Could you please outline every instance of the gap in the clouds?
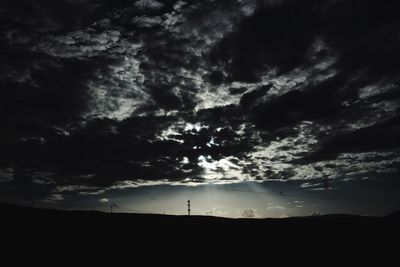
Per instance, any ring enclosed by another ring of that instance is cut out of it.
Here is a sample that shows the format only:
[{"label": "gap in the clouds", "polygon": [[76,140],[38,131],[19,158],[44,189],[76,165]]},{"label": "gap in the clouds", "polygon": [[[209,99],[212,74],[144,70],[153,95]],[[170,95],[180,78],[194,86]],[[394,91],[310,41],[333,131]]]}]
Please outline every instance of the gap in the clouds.
[{"label": "gap in the clouds", "polygon": [[[71,192],[63,196],[64,199],[55,199],[51,202],[38,202],[37,205],[41,207],[71,210],[97,210],[110,213],[110,207],[113,206],[113,212],[124,213],[137,213],[183,215],[187,215],[187,200],[191,201],[192,215],[204,215],[237,218],[243,217],[260,218],[277,218],[314,215],[319,214],[350,214],[382,216],[399,209],[400,197],[396,188],[396,178],[382,180],[360,180],[334,181],[326,188],[322,187],[323,181],[315,181],[311,182],[303,181],[270,181],[261,183],[253,182],[245,182],[233,184],[188,186],[176,185],[161,185],[132,188],[108,190],[98,194],[87,195],[76,192]],[[384,197],[381,191],[385,192]]]}]

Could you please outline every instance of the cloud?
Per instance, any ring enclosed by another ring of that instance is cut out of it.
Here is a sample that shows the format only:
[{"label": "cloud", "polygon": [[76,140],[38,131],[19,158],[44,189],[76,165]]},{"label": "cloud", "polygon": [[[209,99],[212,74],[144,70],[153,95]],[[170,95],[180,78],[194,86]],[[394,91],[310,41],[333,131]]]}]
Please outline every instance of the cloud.
[{"label": "cloud", "polygon": [[228,214],[229,213],[221,208],[213,208],[209,211],[205,212],[205,215],[209,216],[226,217]]},{"label": "cloud", "polygon": [[60,194],[52,194],[50,195],[43,201],[48,202],[58,202],[64,200],[64,196]]},{"label": "cloud", "polygon": [[158,1],[152,0],[138,0],[140,1],[136,1],[134,4],[135,7],[141,10],[159,10],[163,8],[164,6],[164,4]]},{"label": "cloud", "polygon": [[398,126],[399,118],[398,116],[382,122],[379,122],[371,126],[363,128],[337,136],[327,140],[326,143],[322,144],[321,148],[310,154],[308,158],[312,160],[316,159],[320,160],[337,156],[338,153],[357,151],[357,152],[380,151],[395,147],[400,147],[400,140],[398,137]]},{"label": "cloud", "polygon": [[119,31],[111,30],[106,30],[101,32],[88,28],[90,29],[80,30],[72,32],[67,35],[55,36],[47,36],[48,40],[37,45],[34,49],[34,51],[40,51],[54,57],[69,58],[79,58],[84,57],[89,58],[98,56],[117,46],[117,44],[120,40],[121,33]]},{"label": "cloud", "polygon": [[[286,1],[274,1],[274,5],[267,5],[257,10],[254,15],[245,20],[240,26],[236,33],[227,37],[217,48],[216,53],[223,60],[230,60],[229,69],[234,78],[245,80],[256,80],[257,72],[262,71],[263,66],[277,66],[280,72],[284,73],[308,61],[307,52],[316,36],[323,35],[338,53],[341,67],[350,68],[373,68],[377,67],[385,69],[395,67],[393,63],[399,53],[393,44],[398,42],[397,35],[389,37],[398,26],[392,22],[398,21],[392,10],[398,7],[398,3],[391,1],[386,4],[381,4],[375,0],[369,0],[365,2],[355,1],[328,1],[318,2],[310,1],[306,3],[295,0]],[[389,38],[387,43],[378,42],[383,38]],[[388,55],[396,55],[389,59]]]},{"label": "cloud", "polygon": [[278,218],[285,218],[289,217],[287,213],[288,212],[286,208],[281,206],[268,206],[267,209],[267,217]]},{"label": "cloud", "polygon": [[7,168],[5,169],[0,169],[0,182],[5,183],[3,182],[8,182],[14,180],[14,170],[11,168]]},{"label": "cloud", "polygon": [[245,218],[256,218],[258,217],[257,210],[255,209],[248,208],[240,210],[240,217]]},{"label": "cloud", "polygon": [[22,189],[26,180],[41,188],[41,194],[98,194],[105,191],[159,184],[176,184],[191,185],[273,180],[302,180],[305,187],[319,184],[322,180],[371,179],[399,174],[399,122],[400,100],[398,74],[399,46],[399,20],[396,12],[399,3],[389,0],[385,5],[376,0],[301,1],[297,0],[265,1],[170,1],[143,0],[132,3],[95,0],[45,1],[25,4],[29,7],[23,10],[20,0],[0,3],[1,46],[0,79],[0,121],[2,128],[0,135],[0,182]]}]

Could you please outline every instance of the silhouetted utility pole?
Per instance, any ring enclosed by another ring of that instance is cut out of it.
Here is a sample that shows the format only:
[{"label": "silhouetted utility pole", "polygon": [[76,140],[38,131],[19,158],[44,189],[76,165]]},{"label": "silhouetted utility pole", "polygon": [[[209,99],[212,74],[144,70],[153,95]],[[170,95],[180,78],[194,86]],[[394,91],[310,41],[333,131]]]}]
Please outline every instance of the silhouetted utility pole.
[{"label": "silhouetted utility pole", "polygon": [[187,201],[188,205],[188,216],[192,215],[190,214],[191,210],[191,207],[190,200]]}]

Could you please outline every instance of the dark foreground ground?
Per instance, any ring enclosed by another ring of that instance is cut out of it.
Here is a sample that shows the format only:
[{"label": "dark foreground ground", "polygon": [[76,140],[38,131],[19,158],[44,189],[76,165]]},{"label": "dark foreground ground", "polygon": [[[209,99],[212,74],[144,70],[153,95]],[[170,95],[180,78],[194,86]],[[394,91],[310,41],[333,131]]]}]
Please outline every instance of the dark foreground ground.
[{"label": "dark foreground ground", "polygon": [[322,234],[328,234],[340,229],[348,231],[383,230],[396,230],[400,229],[400,212],[395,212],[384,217],[369,217],[349,215],[330,215],[303,217],[297,217],[282,219],[234,219],[204,216],[181,216],[163,215],[120,213],[106,213],[94,211],[67,211],[43,209],[19,206],[11,204],[0,203],[1,223],[10,229],[24,231],[35,231],[39,230],[63,232],[74,231],[96,231],[100,229],[112,229],[112,231],[117,231],[128,230],[142,233],[146,231],[157,232],[162,232],[186,230],[194,232],[205,230],[236,231],[244,231],[273,232],[273,230],[310,230]]},{"label": "dark foreground ground", "polygon": [[[61,211],[32,208],[0,203],[0,216],[1,242],[7,250],[3,255],[13,255],[13,253],[22,251],[36,255],[49,254],[62,255],[58,257],[74,258],[83,256],[98,260],[108,256],[114,259],[114,255],[126,255],[130,257],[150,253],[153,261],[158,261],[160,253],[177,258],[207,253],[216,254],[223,258],[235,259],[244,255],[263,254],[271,256],[277,253],[290,254],[286,251],[296,252],[304,257],[312,255],[339,255],[346,258],[353,255],[356,250],[361,251],[360,257],[367,255],[376,255],[377,250],[383,250],[385,255],[397,255],[396,249],[400,238],[400,212],[396,212],[384,217],[367,217],[347,215],[333,215],[278,219],[234,219],[200,216],[173,216],[163,215],[106,213],[90,211]],[[23,256],[12,259],[25,259]]]},{"label": "dark foreground ground", "polygon": [[[224,260],[244,260],[247,266],[251,266],[250,261],[254,260],[258,261],[273,257],[286,261],[303,259],[307,262],[314,257],[325,257],[339,261],[352,257],[358,259],[371,255],[376,255],[380,263],[391,255],[397,257],[398,241],[400,237],[400,211],[384,217],[366,217],[346,215],[335,215],[280,219],[233,219],[199,216],[178,216],[106,213],[87,211],[63,211],[38,209],[7,204],[0,204],[0,220],[2,255],[11,257],[13,261],[26,261],[31,262],[32,258],[25,255],[33,255],[40,263],[45,259],[56,258],[58,263],[67,260],[74,263],[81,262],[83,256],[92,267],[94,260],[100,263],[110,258],[115,266],[115,260],[125,257],[132,261],[144,256],[147,262],[156,262],[189,258],[197,263],[200,259],[207,262],[216,256]],[[384,258],[377,253],[378,249],[383,251]]]}]

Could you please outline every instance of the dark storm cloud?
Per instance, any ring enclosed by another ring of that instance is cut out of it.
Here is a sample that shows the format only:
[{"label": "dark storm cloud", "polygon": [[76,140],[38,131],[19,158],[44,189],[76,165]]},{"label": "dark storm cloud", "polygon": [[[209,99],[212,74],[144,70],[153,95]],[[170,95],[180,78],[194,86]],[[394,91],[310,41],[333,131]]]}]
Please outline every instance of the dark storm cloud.
[{"label": "dark storm cloud", "polygon": [[63,0],[59,1],[53,0],[40,0],[35,2],[23,0],[9,1],[11,0],[5,0],[0,4],[0,8],[3,12],[4,16],[2,16],[2,30],[7,29],[14,30],[8,34],[19,35],[20,41],[23,37],[28,38],[37,36],[36,34],[53,31],[67,31],[77,27],[85,26],[93,21],[94,17],[94,12],[97,11],[97,5],[95,5],[95,0],[80,1],[78,0]]},{"label": "dark storm cloud", "polygon": [[[4,20],[2,53],[5,59],[2,63],[2,127],[2,165],[25,171],[23,175],[15,175],[13,182],[17,185],[26,180],[26,173],[51,173],[47,183],[38,182],[44,186],[75,186],[78,190],[87,187],[106,187],[123,180],[182,180],[188,177],[201,181],[201,171],[197,165],[197,158],[210,140],[205,132],[181,133],[185,145],[173,140],[157,139],[158,135],[174,121],[181,120],[181,115],[172,118],[148,116],[127,119],[137,108],[146,114],[161,109],[180,109],[195,108],[189,88],[195,87],[190,79],[180,74],[182,67],[187,68],[200,57],[191,54],[204,50],[205,44],[196,47],[195,43],[201,41],[198,33],[188,31],[193,23],[203,24],[201,16],[190,20],[186,17],[200,10],[202,6],[170,1],[163,4],[156,1],[138,1],[134,3],[123,1],[108,3],[97,1],[41,1],[35,4],[21,1],[17,4],[13,2],[3,2],[2,10],[8,15]],[[142,28],[158,26],[159,37]],[[2,175],[4,181],[12,181],[9,170]],[[180,170],[180,163],[185,155],[189,159]],[[214,152],[208,147],[209,153],[217,155],[224,152]],[[186,86],[183,91],[176,86]],[[199,150],[193,151],[193,146],[198,146]],[[188,7],[186,11],[181,10],[184,5]]]},{"label": "dark storm cloud", "polygon": [[[248,150],[249,146],[234,140],[235,134],[228,129],[218,131],[211,129],[181,131],[179,135],[180,142],[173,140],[157,140],[155,134],[165,127],[174,118],[146,116],[148,117],[127,119],[122,122],[116,122],[108,119],[95,121],[73,133],[66,135],[56,135],[39,138],[22,139],[2,145],[3,154],[0,159],[5,162],[9,161],[17,165],[17,168],[27,168],[32,171],[38,172],[44,169],[49,172],[57,174],[57,183],[63,185],[82,185],[100,187],[110,186],[119,181],[130,180],[158,181],[163,180],[178,181],[183,180],[189,176],[199,180],[202,172],[197,165],[197,158],[204,154],[211,155],[216,160]],[[208,145],[212,134],[215,134],[215,141],[219,143],[225,143],[223,147]],[[187,162],[182,164],[183,158],[187,158]]]},{"label": "dark storm cloud", "polygon": [[[372,106],[386,99],[381,81],[386,80],[388,84],[392,84],[399,71],[399,18],[394,10],[399,9],[399,3],[395,1],[305,1],[287,0],[261,8],[251,17],[245,19],[237,31],[227,36],[215,49],[212,58],[214,62],[226,62],[226,68],[232,80],[255,81],[259,80],[263,71],[276,68],[278,77],[281,77],[297,68],[314,67],[309,51],[316,39],[322,38],[336,56],[336,62],[331,68],[338,72],[335,76],[318,83],[304,82],[288,92],[274,98],[267,98],[264,104],[255,105],[251,116],[254,122],[262,128],[272,130],[277,128],[295,124],[303,120],[322,121],[340,119],[356,124],[355,116],[364,116]],[[397,127],[386,129],[385,124],[372,126],[379,132],[367,128],[359,130],[363,134],[351,133],[343,134],[350,137],[336,137],[341,145],[331,145],[337,153],[349,151],[372,151],[378,148],[398,147],[397,141],[386,135],[398,135]],[[379,83],[370,107],[359,105],[359,94],[361,89],[375,83]],[[394,102],[388,103],[393,111],[392,116],[398,113],[398,96],[399,89],[396,84],[388,97]],[[321,58],[328,57],[327,51],[320,51],[316,56]],[[246,94],[242,99],[242,103],[246,101],[250,95]],[[332,129],[329,133],[335,135],[336,130]],[[384,111],[374,110],[379,113]]]},{"label": "dark storm cloud", "polygon": [[215,49],[212,59],[216,61],[230,61],[228,68],[233,79],[249,81],[260,79],[259,72],[266,67],[278,67],[279,73],[283,74],[302,64],[308,64],[307,52],[317,36],[323,37],[335,50],[339,57],[339,66],[346,69],[357,70],[366,68],[371,70],[388,72],[392,70],[398,70],[399,42],[399,19],[396,11],[399,7],[399,3],[393,0],[383,1],[372,0],[334,1],[323,1],[311,0],[307,1],[287,0],[271,6],[267,4],[265,8],[259,8],[255,14],[242,22],[238,30],[226,37]]},{"label": "dark storm cloud", "polygon": [[1,92],[1,118],[3,127],[11,129],[1,134],[16,136],[30,134],[38,134],[35,130],[50,128],[57,125],[71,121],[80,115],[86,108],[87,97],[86,93],[87,89],[86,80],[92,77],[93,72],[99,65],[104,64],[102,60],[88,62],[72,58],[68,60],[60,60],[45,52],[34,49],[42,39],[52,32],[65,33],[76,27],[81,27],[90,22],[90,15],[92,8],[87,1],[38,1],[34,2],[22,1],[2,1],[0,8],[4,14],[1,18],[1,30],[0,34],[1,42],[0,54],[2,59],[0,66],[2,74],[0,78]]},{"label": "dark storm cloud", "polygon": [[97,193],[105,190],[161,183],[220,183],[251,180],[324,179],[342,179],[362,176],[369,178],[378,173],[397,173],[399,160],[399,67],[400,48],[398,1],[352,0],[213,1],[167,1],[145,0],[131,1],[73,0],[7,1],[0,3],[0,57],[0,121],[2,130],[0,134],[0,184],[6,188],[36,188],[42,197],[48,195],[51,201],[61,200],[65,192]]},{"label": "dark storm cloud", "polygon": [[347,152],[385,151],[400,148],[400,139],[399,135],[400,127],[400,118],[398,114],[396,116],[383,122],[379,122],[371,126],[350,132],[338,135],[339,136],[320,138],[325,141],[320,149],[312,153],[308,158],[316,160],[323,160],[327,158],[333,158],[340,153]]},{"label": "dark storm cloud", "polygon": [[341,111],[345,107],[341,104],[346,100],[350,100],[354,97],[358,97],[354,93],[352,89],[341,91],[342,85],[345,79],[338,75],[323,82],[322,82],[313,88],[303,88],[289,91],[289,92],[272,100],[265,104],[261,104],[255,108],[253,115],[257,124],[265,128],[273,128],[290,125],[300,121],[309,120],[314,120],[331,116]]}]

